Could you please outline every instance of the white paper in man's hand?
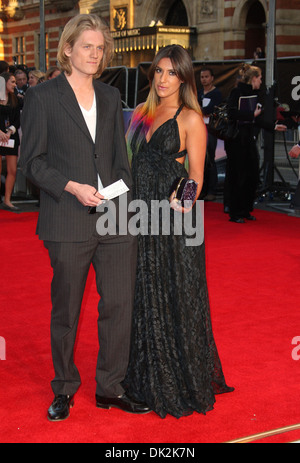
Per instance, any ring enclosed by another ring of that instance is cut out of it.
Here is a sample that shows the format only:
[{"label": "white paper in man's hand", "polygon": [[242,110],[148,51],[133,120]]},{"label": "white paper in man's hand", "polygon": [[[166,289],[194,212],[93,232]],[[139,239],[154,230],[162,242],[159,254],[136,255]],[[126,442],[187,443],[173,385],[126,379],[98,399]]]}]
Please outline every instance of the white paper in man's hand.
[{"label": "white paper in man's hand", "polygon": [[99,193],[107,200],[113,199],[129,191],[129,189],[125,183],[122,179],[120,179],[112,184],[100,190]]}]

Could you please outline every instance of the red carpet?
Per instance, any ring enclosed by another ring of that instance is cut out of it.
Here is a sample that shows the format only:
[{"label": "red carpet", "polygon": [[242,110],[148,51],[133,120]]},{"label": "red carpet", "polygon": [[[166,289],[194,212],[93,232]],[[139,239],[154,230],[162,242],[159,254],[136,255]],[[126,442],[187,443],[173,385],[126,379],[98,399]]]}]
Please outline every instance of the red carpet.
[{"label": "red carpet", "polygon": [[[300,240],[300,219],[272,212],[254,211],[258,222],[243,225],[230,223],[220,204],[207,204],[205,214],[205,231],[208,279],[214,332],[227,382],[236,388],[234,393],[218,396],[214,409],[205,416],[196,414],[179,420],[168,416],[164,421],[154,414],[135,416],[116,410],[104,411],[96,409],[94,402],[95,384],[94,380],[97,351],[97,295],[91,270],[84,302],[76,351],[76,362],[81,374],[83,384],[75,398],[75,406],[68,421],[52,424],[46,418],[46,411],[52,400],[50,381],[53,375],[49,339],[51,269],[46,251],[35,235],[37,213],[16,214],[0,211],[1,235],[1,284],[0,305],[1,309],[0,336],[6,340],[6,360],[0,361],[0,442],[10,443],[37,442],[162,443],[221,443],[300,423],[300,361],[292,359],[292,352],[300,354],[292,340],[300,334],[299,300]],[[264,439],[250,438],[259,442],[288,442],[300,439],[300,430],[293,429],[288,433],[280,433]]]}]

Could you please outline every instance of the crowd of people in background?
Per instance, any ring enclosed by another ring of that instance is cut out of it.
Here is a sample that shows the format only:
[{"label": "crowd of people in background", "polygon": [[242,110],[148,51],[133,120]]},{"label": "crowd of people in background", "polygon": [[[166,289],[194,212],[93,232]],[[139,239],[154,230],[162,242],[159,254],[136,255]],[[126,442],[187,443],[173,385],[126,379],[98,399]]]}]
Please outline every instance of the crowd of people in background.
[{"label": "crowd of people in background", "polygon": [[[263,128],[270,131],[286,131],[287,127],[282,123],[278,123],[275,119],[270,121],[266,119],[263,110],[263,99],[260,90],[262,83],[262,70],[258,67],[245,63],[240,67],[235,86],[227,97],[229,119],[235,127],[234,137],[227,139],[224,144],[227,159],[224,189],[224,212],[229,213],[229,221],[237,223],[245,223],[247,219],[255,222],[256,218],[252,214],[259,184],[259,155],[257,144],[259,131]],[[215,107],[220,105],[223,99],[221,93],[214,84],[214,73],[212,68],[206,67],[200,71],[200,81],[203,89],[197,94],[208,130],[207,157],[202,194],[202,198],[207,201],[216,199],[216,193],[218,182],[217,170],[215,161],[217,142],[216,136],[210,132],[209,117],[213,112]]]},{"label": "crowd of people in background", "polygon": [[20,114],[23,108],[25,94],[28,88],[33,87],[43,82],[51,79],[57,76],[60,72],[59,68],[55,66],[50,68],[45,72],[32,68],[28,68],[23,65],[10,65],[5,61],[0,61],[0,163],[0,186],[1,188],[2,157],[5,156],[6,162],[6,175],[3,204],[0,195],[0,201],[2,209],[16,212],[20,209],[11,202],[11,198],[16,180],[18,158],[20,142],[19,132],[20,126]]},{"label": "crowd of people in background", "polygon": [[[0,61],[0,74],[6,82],[5,96],[4,100],[0,97],[0,142],[7,142],[9,138],[14,139],[14,148],[0,146],[0,176],[2,169],[2,156],[6,157],[7,176],[6,181],[6,186],[2,208],[16,212],[18,208],[11,203],[11,197],[16,178],[18,149],[20,142],[18,138],[18,130],[20,126],[20,111],[22,111],[25,95],[28,88],[38,85],[59,75],[61,71],[57,66],[52,66],[45,72],[22,65],[10,65],[5,61]],[[251,158],[246,155],[244,166],[239,165],[241,157],[240,153],[241,143],[240,136],[235,140],[237,157],[237,162],[233,163],[233,154],[232,143],[225,143],[225,149],[228,160],[224,191],[224,213],[231,213],[230,220],[243,224],[245,218],[254,220],[250,213],[253,208],[253,202],[258,184],[258,153],[254,142],[252,157],[254,165],[250,168],[246,161]],[[224,101],[221,93],[214,83],[215,76],[212,68],[206,66],[201,69],[200,76],[198,98],[202,111],[204,120],[207,125],[214,107]],[[212,134],[208,132],[207,155],[204,183],[200,198],[210,202],[216,199],[218,186],[218,175],[216,161],[217,138]],[[248,195],[248,199],[244,200],[249,202],[249,184],[252,191],[250,205],[246,206],[247,211],[243,210],[236,211],[235,202]],[[242,85],[248,85],[250,94],[258,93],[259,88],[251,90],[254,66],[250,67],[250,81],[246,84],[241,83],[241,73],[237,78],[237,88]],[[253,121],[256,121],[252,128],[261,124],[260,117],[261,110],[256,109]],[[13,106],[13,113],[9,116],[14,120],[8,125],[7,111],[9,106]],[[248,132],[244,148],[248,148],[248,141],[253,138],[255,143],[257,133],[250,136]],[[245,181],[242,187],[245,191],[234,189],[234,185],[240,185],[244,175]],[[249,130],[249,124],[239,124],[239,133],[245,129]],[[242,115],[233,108],[232,113],[236,119]],[[261,70],[256,67],[256,73],[259,77],[261,83]],[[10,126],[12,131],[8,138],[7,130]],[[252,173],[253,179],[249,179],[249,172]],[[230,188],[233,192],[230,196]]]},{"label": "crowd of people in background", "polygon": [[22,109],[23,101],[27,88],[35,86],[43,82],[51,79],[57,76],[60,72],[59,68],[55,66],[50,67],[46,72],[33,68],[27,68],[27,66],[21,65],[10,65],[5,61],[0,61],[0,75],[4,72],[8,72],[14,76],[16,81],[16,86],[14,92],[17,97],[19,101],[20,108]]}]

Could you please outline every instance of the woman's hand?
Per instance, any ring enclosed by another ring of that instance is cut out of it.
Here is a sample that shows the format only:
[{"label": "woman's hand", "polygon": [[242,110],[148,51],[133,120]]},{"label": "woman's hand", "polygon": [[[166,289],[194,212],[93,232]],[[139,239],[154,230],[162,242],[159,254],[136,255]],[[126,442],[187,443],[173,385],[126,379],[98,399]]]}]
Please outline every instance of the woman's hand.
[{"label": "woman's hand", "polygon": [[258,117],[261,113],[262,111],[262,106],[258,103],[254,112],[254,118]]},{"label": "woman's hand", "polygon": [[[192,209],[193,205],[191,201],[188,201],[185,203],[191,203],[190,207],[182,207],[181,202],[176,199],[175,196],[175,190],[171,195],[169,199],[171,208],[177,212],[186,213],[190,212]],[[189,204],[185,204],[187,205]]]},{"label": "woman's hand", "polygon": [[275,131],[278,131],[283,132],[287,130],[287,127],[285,125],[281,124],[276,124],[275,127]]},{"label": "woman's hand", "polygon": [[291,157],[296,159],[297,158],[300,156],[300,147],[299,145],[295,145],[289,152],[289,154]]},{"label": "woman's hand", "polygon": [[7,134],[0,130],[0,142],[5,144],[8,143],[10,137],[11,136]]},{"label": "woman's hand", "polygon": [[9,140],[10,138],[13,133],[14,132],[10,129],[9,128],[6,132],[6,134],[8,138]]}]

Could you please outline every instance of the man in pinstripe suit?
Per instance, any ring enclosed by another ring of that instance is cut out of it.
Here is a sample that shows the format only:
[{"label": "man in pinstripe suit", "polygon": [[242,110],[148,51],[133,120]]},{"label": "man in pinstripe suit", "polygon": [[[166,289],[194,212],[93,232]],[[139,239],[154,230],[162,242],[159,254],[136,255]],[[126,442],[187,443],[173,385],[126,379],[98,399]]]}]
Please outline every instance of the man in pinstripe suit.
[{"label": "man in pinstripe suit", "polygon": [[69,409],[74,405],[74,396],[81,383],[80,376],[74,362],[74,346],[83,295],[90,264],[94,266],[98,291],[100,295],[98,329],[100,346],[96,374],[96,405],[100,408],[116,407],[132,413],[145,413],[149,411],[148,407],[135,401],[126,395],[122,386],[128,362],[136,260],[136,239],[129,235],[101,236],[96,232],[96,223],[100,213],[91,214],[91,208],[95,208],[103,199],[98,190],[122,178],[130,189],[132,180],[128,162],[124,133],[120,96],[117,90],[96,80],[109,61],[112,51],[112,40],[107,29],[96,15],[78,15],[66,25],[59,44],[58,59],[63,72],[57,78],[29,90],[26,96],[22,118],[22,129],[21,164],[25,173],[40,189],[40,210],[37,232],[48,250],[53,271],[51,290],[52,303],[51,326],[51,343],[55,377],[51,383],[55,398],[47,413],[50,421],[60,421],[69,417]]}]

